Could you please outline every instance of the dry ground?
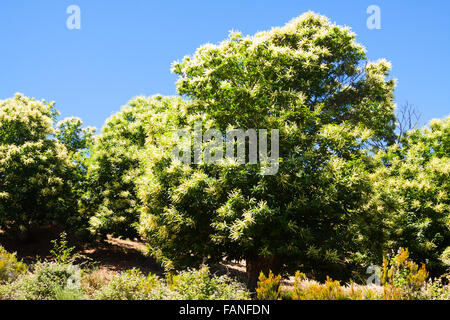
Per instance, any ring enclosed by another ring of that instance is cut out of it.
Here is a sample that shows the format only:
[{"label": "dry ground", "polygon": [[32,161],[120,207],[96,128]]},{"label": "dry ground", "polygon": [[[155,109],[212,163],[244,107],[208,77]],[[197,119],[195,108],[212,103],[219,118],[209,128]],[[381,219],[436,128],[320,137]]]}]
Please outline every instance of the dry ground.
[{"label": "dry ground", "polygon": [[[138,268],[145,274],[152,273],[160,276],[164,276],[164,271],[160,264],[152,258],[145,255],[145,245],[137,239],[131,240],[127,240],[110,237],[103,241],[97,241],[88,245],[78,243],[75,237],[68,236],[68,247],[76,246],[76,252],[86,257],[89,264],[94,266],[106,274],[124,271],[134,268]],[[61,231],[56,228],[44,228],[31,231],[29,240],[25,242],[10,238],[4,232],[0,230],[0,246],[2,246],[9,252],[15,252],[18,258],[27,264],[31,264],[39,260],[52,260],[53,258],[50,252],[52,245],[51,241],[58,238]],[[222,275],[226,274],[245,282],[245,262],[227,262],[215,266],[211,266],[211,272],[218,275]]]}]

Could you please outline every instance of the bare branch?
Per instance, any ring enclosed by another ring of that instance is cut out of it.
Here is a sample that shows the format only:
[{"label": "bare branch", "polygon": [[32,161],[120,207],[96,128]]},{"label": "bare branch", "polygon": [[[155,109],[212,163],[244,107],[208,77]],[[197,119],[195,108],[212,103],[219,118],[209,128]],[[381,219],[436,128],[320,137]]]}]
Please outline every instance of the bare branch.
[{"label": "bare branch", "polygon": [[397,141],[400,145],[402,139],[407,132],[411,130],[416,129],[419,124],[422,115],[415,106],[407,102],[399,108],[397,114],[397,124],[398,136]]}]

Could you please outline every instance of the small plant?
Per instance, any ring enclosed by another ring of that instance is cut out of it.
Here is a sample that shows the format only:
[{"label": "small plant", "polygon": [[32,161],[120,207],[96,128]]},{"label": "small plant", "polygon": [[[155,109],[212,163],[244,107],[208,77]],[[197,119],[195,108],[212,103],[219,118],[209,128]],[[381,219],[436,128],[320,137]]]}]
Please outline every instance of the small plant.
[{"label": "small plant", "polygon": [[279,275],[275,277],[271,270],[267,278],[261,271],[256,291],[258,300],[279,300],[281,295],[281,291],[280,284],[281,276]]},{"label": "small plant", "polygon": [[49,299],[51,300],[56,299],[58,293],[61,293],[61,290],[69,289],[70,290],[81,290],[81,271],[78,267],[71,264],[53,263],[45,262],[43,263],[37,263],[34,268],[33,276],[30,283],[31,285],[28,291],[39,299]]},{"label": "small plant", "polygon": [[109,283],[102,288],[95,294],[95,298],[101,300],[245,300],[249,298],[249,295],[242,285],[226,277],[218,277],[210,276],[208,267],[197,270],[184,271],[174,275],[168,274],[166,281],[161,280],[151,273],[147,277],[137,269],[128,270],[124,273],[114,276]]},{"label": "small plant", "polygon": [[50,252],[55,258],[58,263],[69,263],[73,262],[76,258],[77,257],[72,255],[72,254],[75,249],[75,247],[68,247],[68,243],[67,236],[66,232],[62,232],[59,237],[59,239],[50,240],[54,248],[50,250]]},{"label": "small plant", "polygon": [[8,283],[13,281],[20,275],[26,273],[28,269],[26,265],[22,262],[18,261],[16,255],[12,253],[8,253],[4,248],[0,246],[0,285]]},{"label": "small plant", "polygon": [[55,259],[57,263],[66,264],[74,264],[78,260],[83,259],[82,263],[76,263],[81,266],[85,264],[92,260],[92,259],[82,254],[78,253],[73,253],[76,247],[68,247],[68,243],[67,236],[66,232],[62,232],[58,239],[50,240],[54,248],[49,251]]}]

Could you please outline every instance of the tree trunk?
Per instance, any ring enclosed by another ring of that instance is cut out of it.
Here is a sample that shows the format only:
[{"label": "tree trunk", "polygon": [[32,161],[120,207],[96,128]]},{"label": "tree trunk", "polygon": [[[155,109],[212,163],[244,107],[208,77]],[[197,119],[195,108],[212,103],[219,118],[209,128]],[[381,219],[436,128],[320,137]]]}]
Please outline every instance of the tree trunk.
[{"label": "tree trunk", "polygon": [[259,276],[262,271],[267,277],[271,270],[275,275],[279,274],[281,268],[281,264],[279,258],[275,256],[269,257],[265,257],[251,256],[246,259],[246,264],[247,286],[251,293],[255,293]]}]

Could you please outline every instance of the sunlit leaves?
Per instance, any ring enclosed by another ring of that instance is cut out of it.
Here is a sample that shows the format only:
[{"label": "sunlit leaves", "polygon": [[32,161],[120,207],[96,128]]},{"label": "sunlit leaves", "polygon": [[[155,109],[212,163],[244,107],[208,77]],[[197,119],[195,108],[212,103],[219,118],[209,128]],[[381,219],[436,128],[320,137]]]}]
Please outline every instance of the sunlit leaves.
[{"label": "sunlit leaves", "polygon": [[444,120],[434,120],[426,127],[408,132],[402,140],[402,146],[394,145],[385,152],[381,152],[376,155],[380,162],[378,170],[374,174],[374,184],[376,191],[373,202],[384,214],[386,229],[390,234],[391,242],[387,244],[388,248],[408,247],[416,260],[426,262],[434,270],[439,269],[440,261],[440,256],[444,250],[450,246],[450,149],[448,144],[450,137],[450,116]]},{"label": "sunlit leaves", "polygon": [[80,182],[75,173],[77,166],[71,157],[70,152],[65,143],[71,143],[69,137],[61,143],[56,135],[57,131],[53,126],[57,112],[54,108],[52,103],[42,102],[17,94],[14,98],[0,101],[0,226],[9,230],[25,232],[30,226],[41,225],[52,222],[58,222],[67,226],[77,221],[77,210],[76,193],[77,187]]}]

